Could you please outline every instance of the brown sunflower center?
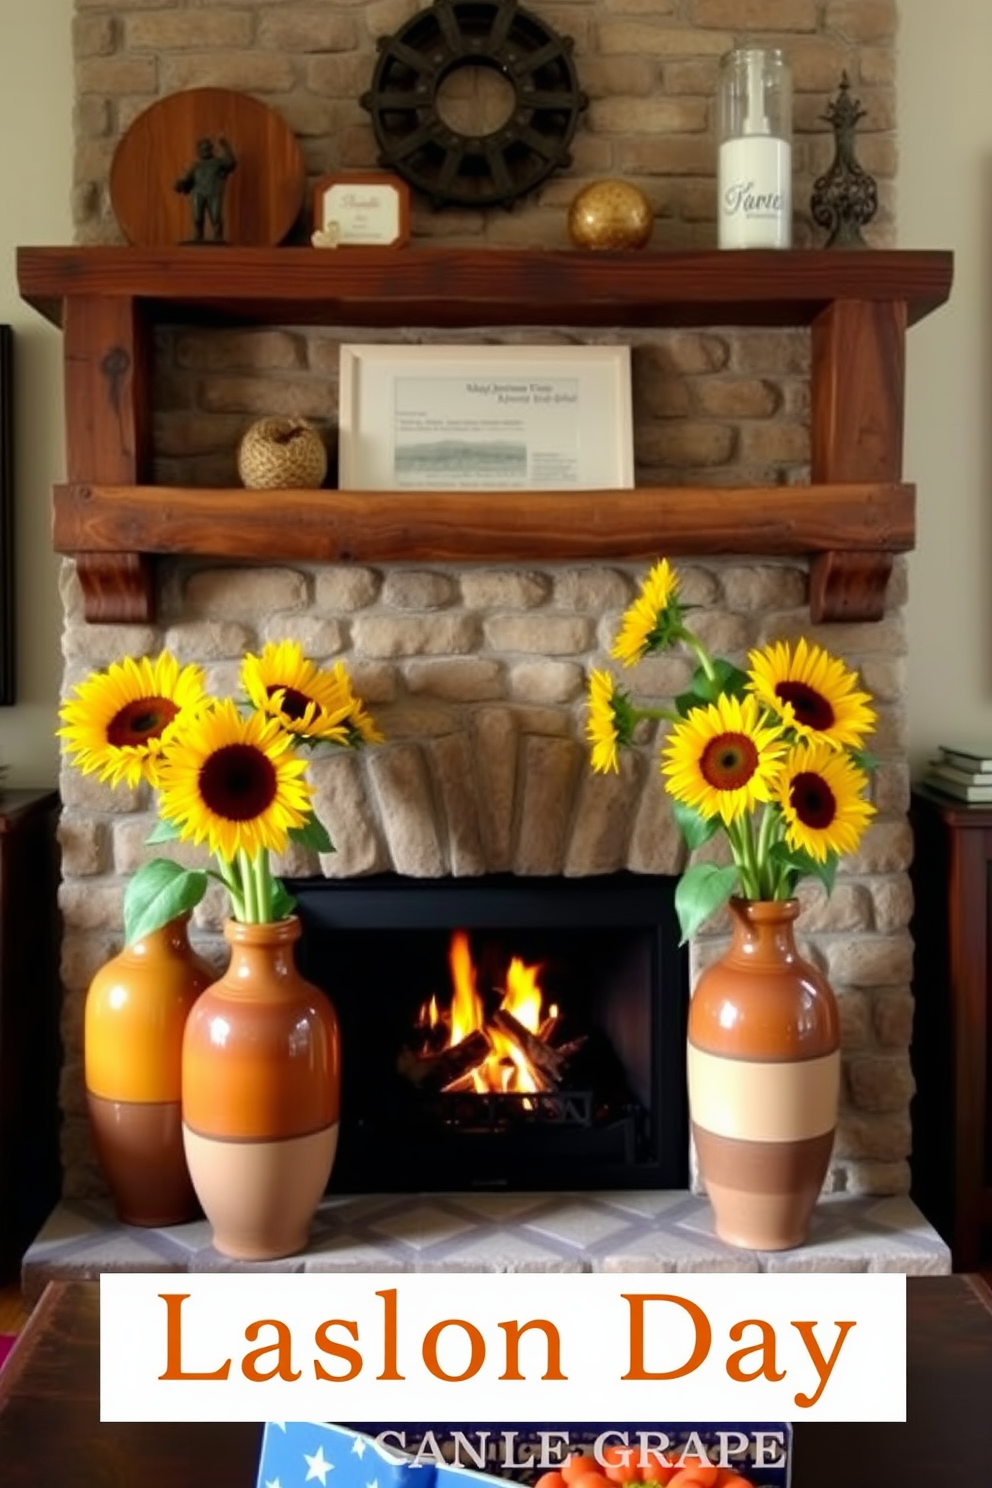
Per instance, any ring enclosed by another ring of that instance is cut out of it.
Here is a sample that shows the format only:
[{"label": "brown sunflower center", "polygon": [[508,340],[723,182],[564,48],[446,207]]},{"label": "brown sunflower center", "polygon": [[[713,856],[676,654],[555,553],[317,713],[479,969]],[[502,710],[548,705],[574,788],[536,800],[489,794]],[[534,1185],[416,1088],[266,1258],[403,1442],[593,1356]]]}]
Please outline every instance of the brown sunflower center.
[{"label": "brown sunflower center", "polygon": [[281,711],[292,720],[301,719],[314,701],[299,690],[289,687],[270,686],[267,693],[270,698],[278,692],[283,691],[284,695],[281,706]]},{"label": "brown sunflower center", "polygon": [[825,779],[814,771],[796,773],[790,784],[790,801],[798,819],[804,826],[816,830],[825,831],[835,819],[837,807],[836,797]]},{"label": "brown sunflower center", "polygon": [[741,789],[746,786],[754,774],[758,763],[758,752],[752,739],[745,734],[726,732],[715,737],[705,746],[700,761],[700,770],[708,785],[715,790],[728,791]]},{"label": "brown sunflower center", "polygon": [[791,704],[797,721],[813,730],[825,732],[831,728],[835,721],[835,712],[830,702],[820,693],[806,684],[798,681],[783,681],[776,686],[776,696],[785,703]]},{"label": "brown sunflower center", "polygon": [[199,788],[203,802],[215,815],[229,821],[247,821],[261,816],[271,805],[277,794],[277,777],[273,764],[263,752],[250,744],[231,744],[215,750],[205,762],[199,774]]},{"label": "brown sunflower center", "polygon": [[176,716],[179,710],[176,704],[169,699],[157,695],[133,700],[120,709],[109,722],[106,732],[107,743],[118,748],[139,746],[159,737]]}]

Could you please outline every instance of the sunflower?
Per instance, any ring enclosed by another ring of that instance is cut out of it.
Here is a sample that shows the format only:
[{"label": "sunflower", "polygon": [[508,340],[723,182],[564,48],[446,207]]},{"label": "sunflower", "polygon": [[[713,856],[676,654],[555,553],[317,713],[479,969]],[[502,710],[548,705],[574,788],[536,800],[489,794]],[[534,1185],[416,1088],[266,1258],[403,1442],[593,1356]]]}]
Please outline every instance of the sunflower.
[{"label": "sunflower", "polygon": [[778,780],[777,794],[786,824],[786,841],[791,848],[805,851],[820,863],[831,854],[841,855],[855,850],[866,827],[876,808],[865,798],[869,778],[848,757],[824,741],[812,744],[800,743],[790,751]]},{"label": "sunflower", "polygon": [[127,657],[79,684],[59,712],[64,725],[58,731],[74,764],[84,774],[96,772],[115,787],[123,780],[131,788],[143,780],[157,786],[162,748],[179,717],[206,701],[204,673],[200,667],[192,664],[182,667],[169,652],[162,652],[157,659]]},{"label": "sunflower", "polygon": [[206,840],[210,851],[230,863],[242,851],[252,859],[260,850],[284,851],[289,829],[302,826],[309,820],[313,787],[302,778],[307,764],[293,754],[293,738],[277,720],[256,712],[243,717],[231,699],[224,699],[174,732],[162,761],[159,802],[160,815],[178,826],[181,838],[198,844]]},{"label": "sunflower", "polygon": [[355,700],[340,662],[334,673],[322,670],[306,656],[297,642],[286,640],[265,645],[260,657],[250,654],[243,659],[240,676],[241,685],[254,707],[264,715],[277,719],[282,728],[305,739],[323,740],[345,745],[350,743],[350,718]]},{"label": "sunflower", "polygon": [[591,760],[592,767],[597,773],[619,772],[618,749],[631,742],[636,721],[636,715],[625,693],[617,687],[611,674],[604,670],[593,670],[590,679],[588,697],[589,716],[585,730],[593,745]]},{"label": "sunflower", "polygon": [[639,594],[622,616],[621,627],[611,650],[611,655],[625,666],[632,666],[647,653],[666,649],[681,634],[683,617],[678,598],[678,576],[663,558],[650,571],[643,581]]},{"label": "sunflower", "polygon": [[779,725],[765,726],[760,723],[759,705],[754,697],[739,698],[721,692],[714,703],[694,708],[673,728],[663,748],[662,772],[669,794],[709,818],[719,815],[726,826],[762,802],[772,799],[785,745]]},{"label": "sunflower", "polygon": [[858,690],[858,676],[820,647],[801,638],[792,651],[788,643],[780,642],[750,653],[749,690],[802,740],[813,742],[821,740],[837,748],[860,748],[866,735],[874,728],[876,719],[868,693]]}]

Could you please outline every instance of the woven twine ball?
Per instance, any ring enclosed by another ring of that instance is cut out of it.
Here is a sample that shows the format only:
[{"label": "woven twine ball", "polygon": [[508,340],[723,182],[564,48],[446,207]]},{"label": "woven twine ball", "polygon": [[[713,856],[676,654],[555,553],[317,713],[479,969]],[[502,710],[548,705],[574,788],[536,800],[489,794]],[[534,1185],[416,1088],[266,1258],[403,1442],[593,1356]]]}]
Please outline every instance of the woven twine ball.
[{"label": "woven twine ball", "polygon": [[269,417],[258,421],[247,430],[240,443],[238,453],[238,471],[244,486],[253,489],[312,489],[321,486],[327,472],[327,454],[321,435],[313,425],[301,418]]}]

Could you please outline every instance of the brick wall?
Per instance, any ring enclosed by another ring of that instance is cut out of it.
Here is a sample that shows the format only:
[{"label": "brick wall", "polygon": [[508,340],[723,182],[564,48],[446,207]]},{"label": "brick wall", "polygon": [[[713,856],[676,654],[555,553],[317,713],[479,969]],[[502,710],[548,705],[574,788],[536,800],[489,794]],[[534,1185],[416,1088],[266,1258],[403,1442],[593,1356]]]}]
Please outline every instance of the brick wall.
[{"label": "brick wall", "polygon": [[[635,564],[356,569],[302,565],[249,570],[178,561],[163,566],[157,627],[88,627],[71,563],[63,572],[65,686],[120,654],[168,647],[206,665],[213,688],[231,691],[242,652],[290,635],[321,660],[344,656],[390,740],[364,757],[336,756],[316,766],[320,810],[340,850],[332,859],[293,858],[288,871],[352,875],[390,868],[424,877],[511,869],[520,874],[677,871],[684,862],[647,736],[618,779],[591,776],[583,734],[584,677],[605,651],[640,571]],[[879,177],[882,208],[872,241],[892,238],[894,6],[891,0],[580,0],[531,8],[574,41],[577,70],[591,101],[574,144],[574,165],[509,212],[435,211],[414,199],[412,248],[424,240],[565,246],[564,207],[585,181],[609,173],[637,181],[655,204],[655,248],[715,242],[713,112],[718,56],[735,42],[758,40],[786,47],[796,80],[796,242],[811,242],[805,211],[811,179],[830,162],[831,136],[819,119],[844,67],[869,111],[859,145],[862,162]],[[830,1185],[858,1192],[903,1192],[908,1186],[911,1003],[908,778],[903,719],[905,566],[896,566],[882,623],[810,629],[804,564],[715,560],[681,566],[695,622],[714,648],[741,661],[750,645],[807,632],[860,668],[880,707],[878,817],[856,858],[846,862],[831,900],[805,889],[803,948],[828,973],[842,1003],[845,1057],[844,1110]],[[376,165],[371,128],[356,99],[371,80],[376,36],[392,31],[419,7],[405,0],[252,3],[78,0],[75,32],[78,90],[74,209],[80,241],[116,241],[105,187],[119,134],[155,98],[188,86],[219,85],[246,90],[278,110],[300,136],[311,175]],[[808,339],[803,333],[707,331],[632,335],[637,481],[661,485],[799,482],[808,476]],[[313,416],[334,445],[338,341],[370,334],[286,328],[205,333],[182,328],[161,332],[156,351],[155,479],[167,484],[234,485],[236,441],[255,416],[278,411]],[[62,828],[65,999],[64,1140],[68,1194],[100,1191],[83,1112],[80,1045],[83,997],[92,972],[120,943],[120,899],[153,818],[143,792],[114,792],[66,771]],[[684,686],[688,662],[680,655],[651,660],[637,675],[641,691],[664,700]],[[208,897],[195,926],[203,948],[219,957],[220,903]],[[481,333],[484,339],[549,342],[616,338],[559,331]],[[718,950],[713,934],[692,948],[697,968]]]}]

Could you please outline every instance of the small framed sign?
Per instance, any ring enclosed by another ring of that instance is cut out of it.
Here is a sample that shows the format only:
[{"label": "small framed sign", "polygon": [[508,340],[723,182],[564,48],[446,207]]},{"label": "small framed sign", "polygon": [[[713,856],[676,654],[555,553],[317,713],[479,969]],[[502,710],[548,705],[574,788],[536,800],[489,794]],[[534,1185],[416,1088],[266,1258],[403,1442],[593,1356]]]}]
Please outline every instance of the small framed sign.
[{"label": "small framed sign", "polygon": [[387,173],[357,173],[342,175],[328,175],[318,181],[314,189],[314,221],[315,239],[339,246],[364,246],[397,247],[404,245],[409,239],[409,189],[405,182]]}]

